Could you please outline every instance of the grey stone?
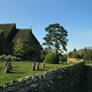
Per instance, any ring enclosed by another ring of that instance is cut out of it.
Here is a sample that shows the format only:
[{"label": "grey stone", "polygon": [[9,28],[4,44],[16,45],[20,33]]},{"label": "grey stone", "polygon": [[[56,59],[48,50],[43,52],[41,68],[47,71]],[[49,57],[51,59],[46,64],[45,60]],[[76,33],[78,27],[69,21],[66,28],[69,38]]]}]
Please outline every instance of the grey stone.
[{"label": "grey stone", "polygon": [[36,88],[40,85],[38,83],[34,83],[33,85],[32,83],[30,87],[32,88]]}]

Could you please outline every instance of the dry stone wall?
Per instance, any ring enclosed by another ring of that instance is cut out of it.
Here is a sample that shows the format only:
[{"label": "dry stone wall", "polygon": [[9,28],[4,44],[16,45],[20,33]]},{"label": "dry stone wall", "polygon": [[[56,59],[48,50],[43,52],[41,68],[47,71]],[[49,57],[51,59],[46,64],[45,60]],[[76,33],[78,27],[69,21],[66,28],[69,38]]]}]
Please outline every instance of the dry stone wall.
[{"label": "dry stone wall", "polygon": [[22,79],[15,81],[10,82],[0,86],[0,92],[80,92],[81,79],[83,78],[84,70],[85,72],[85,67],[83,62],[79,63],[78,63],[74,65],[65,67],[64,68],[60,68],[52,71],[46,72],[42,74],[28,77],[26,77]]}]

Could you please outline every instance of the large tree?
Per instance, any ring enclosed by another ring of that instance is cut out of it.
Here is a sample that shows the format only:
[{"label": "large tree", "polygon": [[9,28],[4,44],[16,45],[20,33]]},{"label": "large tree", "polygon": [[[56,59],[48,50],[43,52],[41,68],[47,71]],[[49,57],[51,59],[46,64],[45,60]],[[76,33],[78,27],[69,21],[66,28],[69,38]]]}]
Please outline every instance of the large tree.
[{"label": "large tree", "polygon": [[[45,45],[49,48],[54,47],[56,48],[56,53],[58,53],[59,49],[62,53],[63,50],[67,51],[66,47],[68,39],[66,37],[68,36],[68,32],[61,26],[59,26],[61,25],[57,23],[55,24],[51,24],[47,27],[45,29],[46,32],[48,32],[44,38],[45,42],[42,44]],[[62,46],[62,50],[61,48]]]}]

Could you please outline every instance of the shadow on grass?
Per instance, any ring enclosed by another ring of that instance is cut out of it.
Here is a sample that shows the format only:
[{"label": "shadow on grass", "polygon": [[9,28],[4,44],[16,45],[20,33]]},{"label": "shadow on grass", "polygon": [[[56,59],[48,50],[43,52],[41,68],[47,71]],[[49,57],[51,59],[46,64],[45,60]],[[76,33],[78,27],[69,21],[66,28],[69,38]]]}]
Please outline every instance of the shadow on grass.
[{"label": "shadow on grass", "polygon": [[11,72],[9,73],[16,74],[24,74],[24,72]]},{"label": "shadow on grass", "polygon": [[18,66],[13,66],[13,68],[18,68]]},{"label": "shadow on grass", "polygon": [[43,72],[51,70],[51,69],[55,67],[46,67],[44,68],[40,68],[39,71]]},{"label": "shadow on grass", "polygon": [[16,72],[12,71],[7,74],[24,74],[24,72]]}]

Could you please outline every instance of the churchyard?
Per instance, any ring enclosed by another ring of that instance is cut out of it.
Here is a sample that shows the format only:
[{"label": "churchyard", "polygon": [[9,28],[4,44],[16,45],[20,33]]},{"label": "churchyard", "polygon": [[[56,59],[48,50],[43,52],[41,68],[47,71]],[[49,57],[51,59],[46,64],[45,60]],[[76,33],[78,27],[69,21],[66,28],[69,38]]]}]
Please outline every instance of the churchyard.
[{"label": "churchyard", "polygon": [[[38,63],[40,64],[39,69],[38,71],[36,66],[34,71],[33,68],[33,63],[35,62],[25,61],[20,61],[18,62],[14,61],[12,62],[11,63],[12,68],[10,72],[8,73],[5,72],[5,62],[0,62],[0,84],[1,84],[15,80],[22,78],[26,76],[29,76],[42,73],[48,71],[50,71],[54,69],[62,67],[73,64],[73,63],[68,64],[67,62],[63,62],[62,64],[47,64],[46,62],[45,67],[43,67],[43,63]],[[36,64],[37,66],[37,63]]]}]

